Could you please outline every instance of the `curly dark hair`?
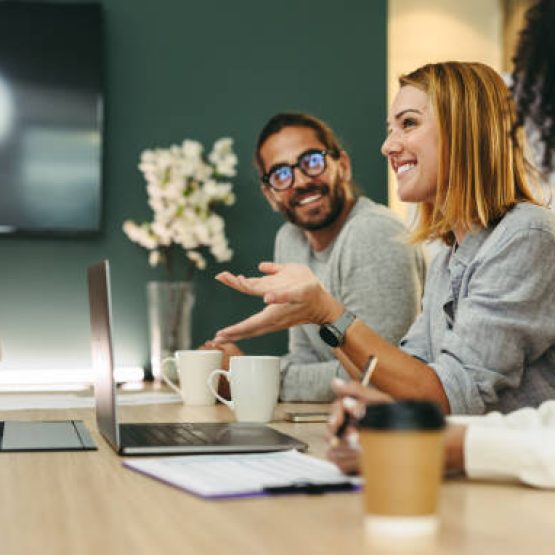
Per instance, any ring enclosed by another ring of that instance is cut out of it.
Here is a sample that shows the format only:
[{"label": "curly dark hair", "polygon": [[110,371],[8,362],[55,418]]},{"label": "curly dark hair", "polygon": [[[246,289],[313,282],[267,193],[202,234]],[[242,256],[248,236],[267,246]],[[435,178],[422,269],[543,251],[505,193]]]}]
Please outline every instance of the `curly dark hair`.
[{"label": "curly dark hair", "polygon": [[526,24],[520,34],[516,53],[514,57],[513,82],[511,89],[516,98],[517,110],[517,125],[521,125],[528,121],[538,129],[543,147],[541,164],[544,171],[548,172],[554,169],[555,153],[555,0],[540,0],[526,12]]}]

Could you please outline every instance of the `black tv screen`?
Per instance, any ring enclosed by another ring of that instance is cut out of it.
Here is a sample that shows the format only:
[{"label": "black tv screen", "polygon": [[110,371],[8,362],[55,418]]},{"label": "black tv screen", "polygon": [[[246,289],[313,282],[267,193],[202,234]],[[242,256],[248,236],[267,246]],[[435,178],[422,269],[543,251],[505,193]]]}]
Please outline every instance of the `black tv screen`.
[{"label": "black tv screen", "polygon": [[59,4],[0,1],[0,234],[40,234],[71,235],[99,231],[101,219],[102,101],[102,16],[99,4]]}]

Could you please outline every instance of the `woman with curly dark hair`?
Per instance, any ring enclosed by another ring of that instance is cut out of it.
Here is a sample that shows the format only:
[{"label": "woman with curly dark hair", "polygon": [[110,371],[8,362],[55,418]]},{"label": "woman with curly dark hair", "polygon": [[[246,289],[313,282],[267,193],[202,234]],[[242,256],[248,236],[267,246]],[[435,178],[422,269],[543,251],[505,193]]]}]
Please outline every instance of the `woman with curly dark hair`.
[{"label": "woman with curly dark hair", "polygon": [[517,127],[529,122],[539,133],[539,141],[542,148],[541,159],[541,169],[547,173],[554,170],[555,134],[555,31],[555,0],[540,0],[529,9],[526,15],[526,24],[520,35],[516,54],[513,59],[514,66],[512,91],[516,99],[517,117]]}]

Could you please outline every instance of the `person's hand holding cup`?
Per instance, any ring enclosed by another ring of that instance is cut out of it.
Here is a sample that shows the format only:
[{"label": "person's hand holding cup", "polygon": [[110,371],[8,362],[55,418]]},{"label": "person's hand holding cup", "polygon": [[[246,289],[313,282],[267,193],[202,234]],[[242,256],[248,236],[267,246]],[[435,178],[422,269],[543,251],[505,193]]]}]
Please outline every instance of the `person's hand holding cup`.
[{"label": "person's hand holding cup", "polygon": [[[393,402],[392,398],[387,394],[375,388],[365,386],[358,382],[352,381],[347,382],[339,378],[333,378],[331,386],[337,398],[333,404],[328,423],[328,433],[329,447],[327,453],[327,458],[338,466],[341,471],[347,474],[357,474],[360,470],[360,448],[358,440],[358,432],[356,428],[356,421],[364,415],[367,404],[376,403]],[[347,418],[349,423],[338,437],[338,432]]]}]

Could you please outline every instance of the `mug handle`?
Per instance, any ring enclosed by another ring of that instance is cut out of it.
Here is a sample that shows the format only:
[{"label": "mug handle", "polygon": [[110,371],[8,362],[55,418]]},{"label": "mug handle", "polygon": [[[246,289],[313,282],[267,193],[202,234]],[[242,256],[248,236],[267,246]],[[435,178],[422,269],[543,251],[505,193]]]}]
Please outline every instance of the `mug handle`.
[{"label": "mug handle", "polygon": [[234,410],[234,405],[233,401],[224,398],[218,394],[213,385],[214,378],[219,375],[224,377],[225,379],[229,381],[229,372],[221,369],[217,369],[212,371],[209,376],[207,380],[207,385],[212,394],[220,401],[230,408],[232,410]]},{"label": "mug handle", "polygon": [[172,362],[176,366],[176,362],[174,357],[170,356],[163,359],[161,363],[161,377],[164,382],[172,389],[181,396],[181,392],[179,388],[171,381],[164,371],[166,364]]}]

